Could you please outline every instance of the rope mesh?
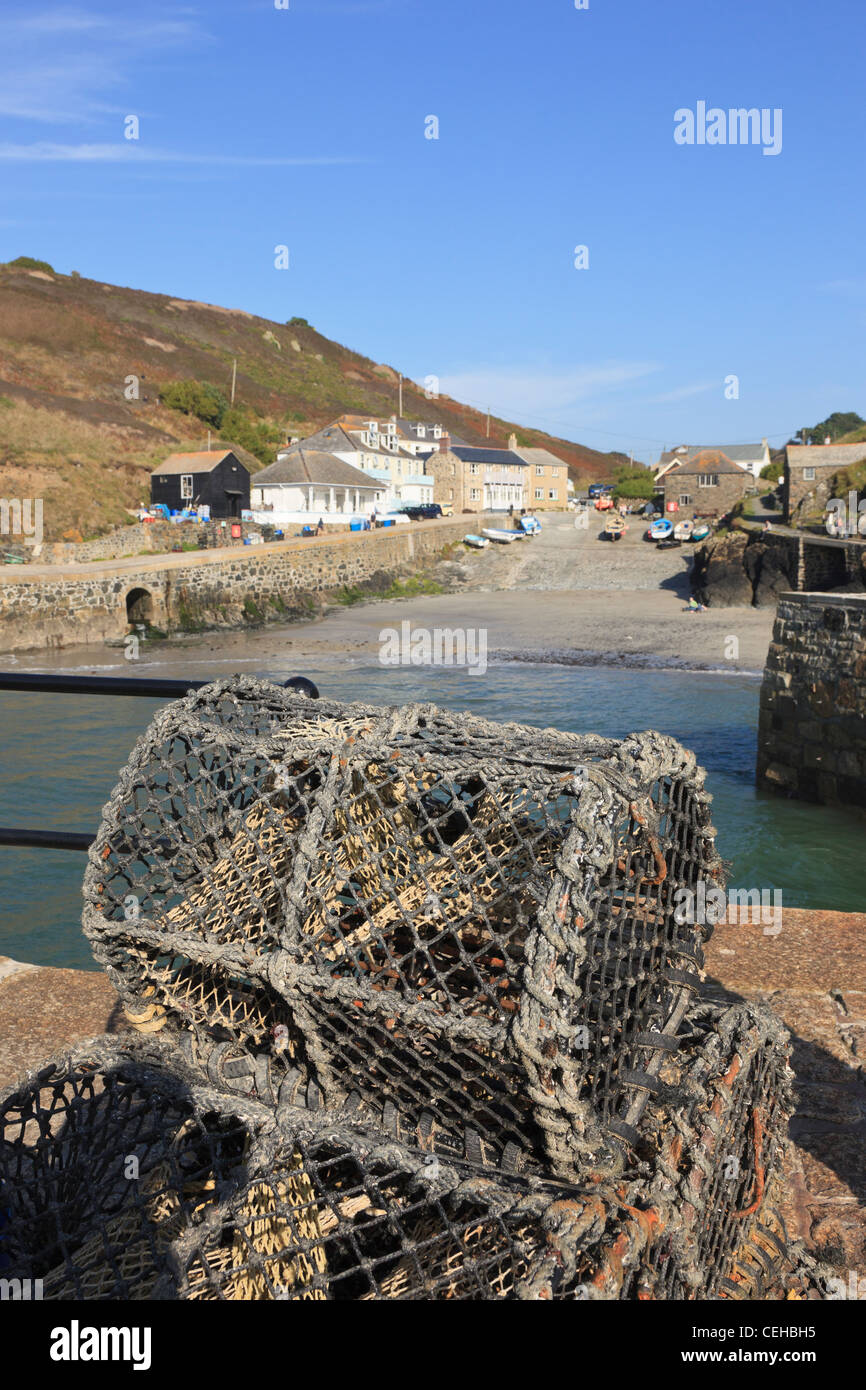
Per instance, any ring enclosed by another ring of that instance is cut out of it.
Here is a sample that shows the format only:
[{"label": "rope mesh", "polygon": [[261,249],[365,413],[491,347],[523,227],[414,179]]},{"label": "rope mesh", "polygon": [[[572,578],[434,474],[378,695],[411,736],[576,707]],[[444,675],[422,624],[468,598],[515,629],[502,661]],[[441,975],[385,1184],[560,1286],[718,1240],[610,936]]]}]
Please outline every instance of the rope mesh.
[{"label": "rope mesh", "polygon": [[426,705],[391,711],[311,702],[262,680],[238,679],[213,685],[163,709],[136,747],[104,812],[85,880],[84,928],[137,1024],[158,1029],[167,1018],[211,1037],[223,1037],[311,1072],[330,1105],[339,1101],[350,1073],[371,1100],[391,1100],[405,1113],[430,1110],[446,1128],[472,1122],[480,1131],[536,1153],[558,1177],[575,1177],[588,1162],[614,1171],[620,1162],[617,1138],[632,1138],[647,1097],[633,1076],[657,1070],[698,986],[705,927],[676,921],[677,892],[722,877],[702,770],[676,741],[651,732],[616,741],[459,717]]},{"label": "rope mesh", "polygon": [[817,1270],[788,1239],[778,1208],[791,1090],[788,1036],[769,1009],[701,1003],[702,946],[710,929],[680,907],[724,880],[701,768],[675,740],[647,732],[618,741],[455,716],[425,704],[390,710],[310,701],[261,679],[221,681],[162,709],[137,744],[104,811],[85,875],[83,929],[120,994],[134,1038],[94,1040],[0,1097],[0,1196],[9,1278],[41,1279],[46,1299],[615,1299],[808,1298],[820,1296]]},{"label": "rope mesh", "polygon": [[[767,1202],[739,1216],[739,1203],[754,1190],[756,1171],[742,1133],[743,1180],[721,1189],[682,1223],[674,1219],[678,1207],[650,1174],[636,1171],[613,1184],[590,1172],[579,1185],[472,1163],[456,1155],[450,1137],[387,1132],[358,1110],[312,1111],[295,1106],[270,1107],[214,1089],[163,1040],[105,1038],[52,1062],[0,1100],[0,1181],[8,1211],[8,1277],[42,1280],[45,1299],[377,1299],[612,1299],[720,1296],[781,1298],[808,1290],[804,1274],[793,1268],[783,1228]],[[703,1133],[716,1100],[718,1062],[728,1045],[746,1053],[733,1090],[751,1091],[750,1052],[762,1025],[744,1012],[737,1020],[722,1016],[723,1037],[707,1028],[692,1077],[690,1104],[677,1113],[681,1129],[693,1115],[683,1177],[713,1154]],[[778,1081],[785,1070],[784,1048],[770,1042],[765,1023],[762,1043]],[[760,1159],[772,1188],[777,1180],[778,1144]]]}]

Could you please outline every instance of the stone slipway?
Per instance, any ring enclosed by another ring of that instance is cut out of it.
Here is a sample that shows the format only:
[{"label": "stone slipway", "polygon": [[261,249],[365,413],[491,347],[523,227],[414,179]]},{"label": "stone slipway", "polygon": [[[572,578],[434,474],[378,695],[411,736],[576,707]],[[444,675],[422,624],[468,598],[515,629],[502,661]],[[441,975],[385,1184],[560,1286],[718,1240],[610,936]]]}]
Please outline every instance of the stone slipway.
[{"label": "stone slipway", "polygon": [[[821,1259],[843,1271],[866,1269],[866,1080],[866,915],[785,909],[779,935],[767,936],[762,925],[718,925],[707,948],[707,992],[711,998],[731,1002],[744,999],[769,1003],[784,1020],[792,1034],[796,1108],[791,1127],[792,1146],[787,1175],[786,1218],[791,1232],[801,1237]],[[102,1032],[123,1032],[123,1022],[116,995],[106,976],[99,973],[23,966],[0,957],[0,1089],[63,1048]]]}]

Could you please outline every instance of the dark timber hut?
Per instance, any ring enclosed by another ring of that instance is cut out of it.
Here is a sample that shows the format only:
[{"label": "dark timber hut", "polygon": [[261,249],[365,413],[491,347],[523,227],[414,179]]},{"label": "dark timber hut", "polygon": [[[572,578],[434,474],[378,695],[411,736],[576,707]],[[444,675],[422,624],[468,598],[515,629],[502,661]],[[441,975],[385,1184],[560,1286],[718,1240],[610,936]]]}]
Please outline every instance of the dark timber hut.
[{"label": "dark timber hut", "polygon": [[242,510],[250,507],[250,472],[232,450],[215,450],[171,455],[152,472],[151,479],[151,504],[164,504],[170,511],[209,505],[211,518],[240,517]]}]

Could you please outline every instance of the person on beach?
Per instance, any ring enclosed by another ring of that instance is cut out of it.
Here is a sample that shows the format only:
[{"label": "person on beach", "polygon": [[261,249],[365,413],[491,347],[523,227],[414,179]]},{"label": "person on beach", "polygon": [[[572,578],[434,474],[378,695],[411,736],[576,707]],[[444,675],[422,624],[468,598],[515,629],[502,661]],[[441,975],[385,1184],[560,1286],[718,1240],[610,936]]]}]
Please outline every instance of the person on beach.
[{"label": "person on beach", "polygon": [[316,534],[321,534],[324,530],[323,520],[320,516],[316,529]]}]

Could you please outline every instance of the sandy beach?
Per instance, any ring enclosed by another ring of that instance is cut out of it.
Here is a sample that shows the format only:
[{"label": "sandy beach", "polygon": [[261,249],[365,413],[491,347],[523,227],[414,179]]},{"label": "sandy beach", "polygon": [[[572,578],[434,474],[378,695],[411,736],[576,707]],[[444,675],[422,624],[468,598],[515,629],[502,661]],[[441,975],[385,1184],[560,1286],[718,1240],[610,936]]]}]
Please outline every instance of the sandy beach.
[{"label": "sandy beach", "polygon": [[[377,658],[382,629],[398,629],[405,620],[415,628],[485,629],[489,660],[672,667],[761,673],[772,632],[774,610],[743,607],[686,612],[691,548],[661,552],[643,540],[643,527],[634,519],[625,538],[616,544],[599,540],[601,518],[591,518],[588,530],[575,526],[571,516],[556,514],[545,518],[542,533],[533,539],[480,552],[462,550],[435,572],[448,591],[436,595],[335,607],[313,622],[237,631],[212,632],[144,646],[135,673],[186,674],[195,679],[292,661],[300,668],[304,659]],[[23,670],[131,671],[121,649],[99,645],[20,654],[6,663]]]}]

